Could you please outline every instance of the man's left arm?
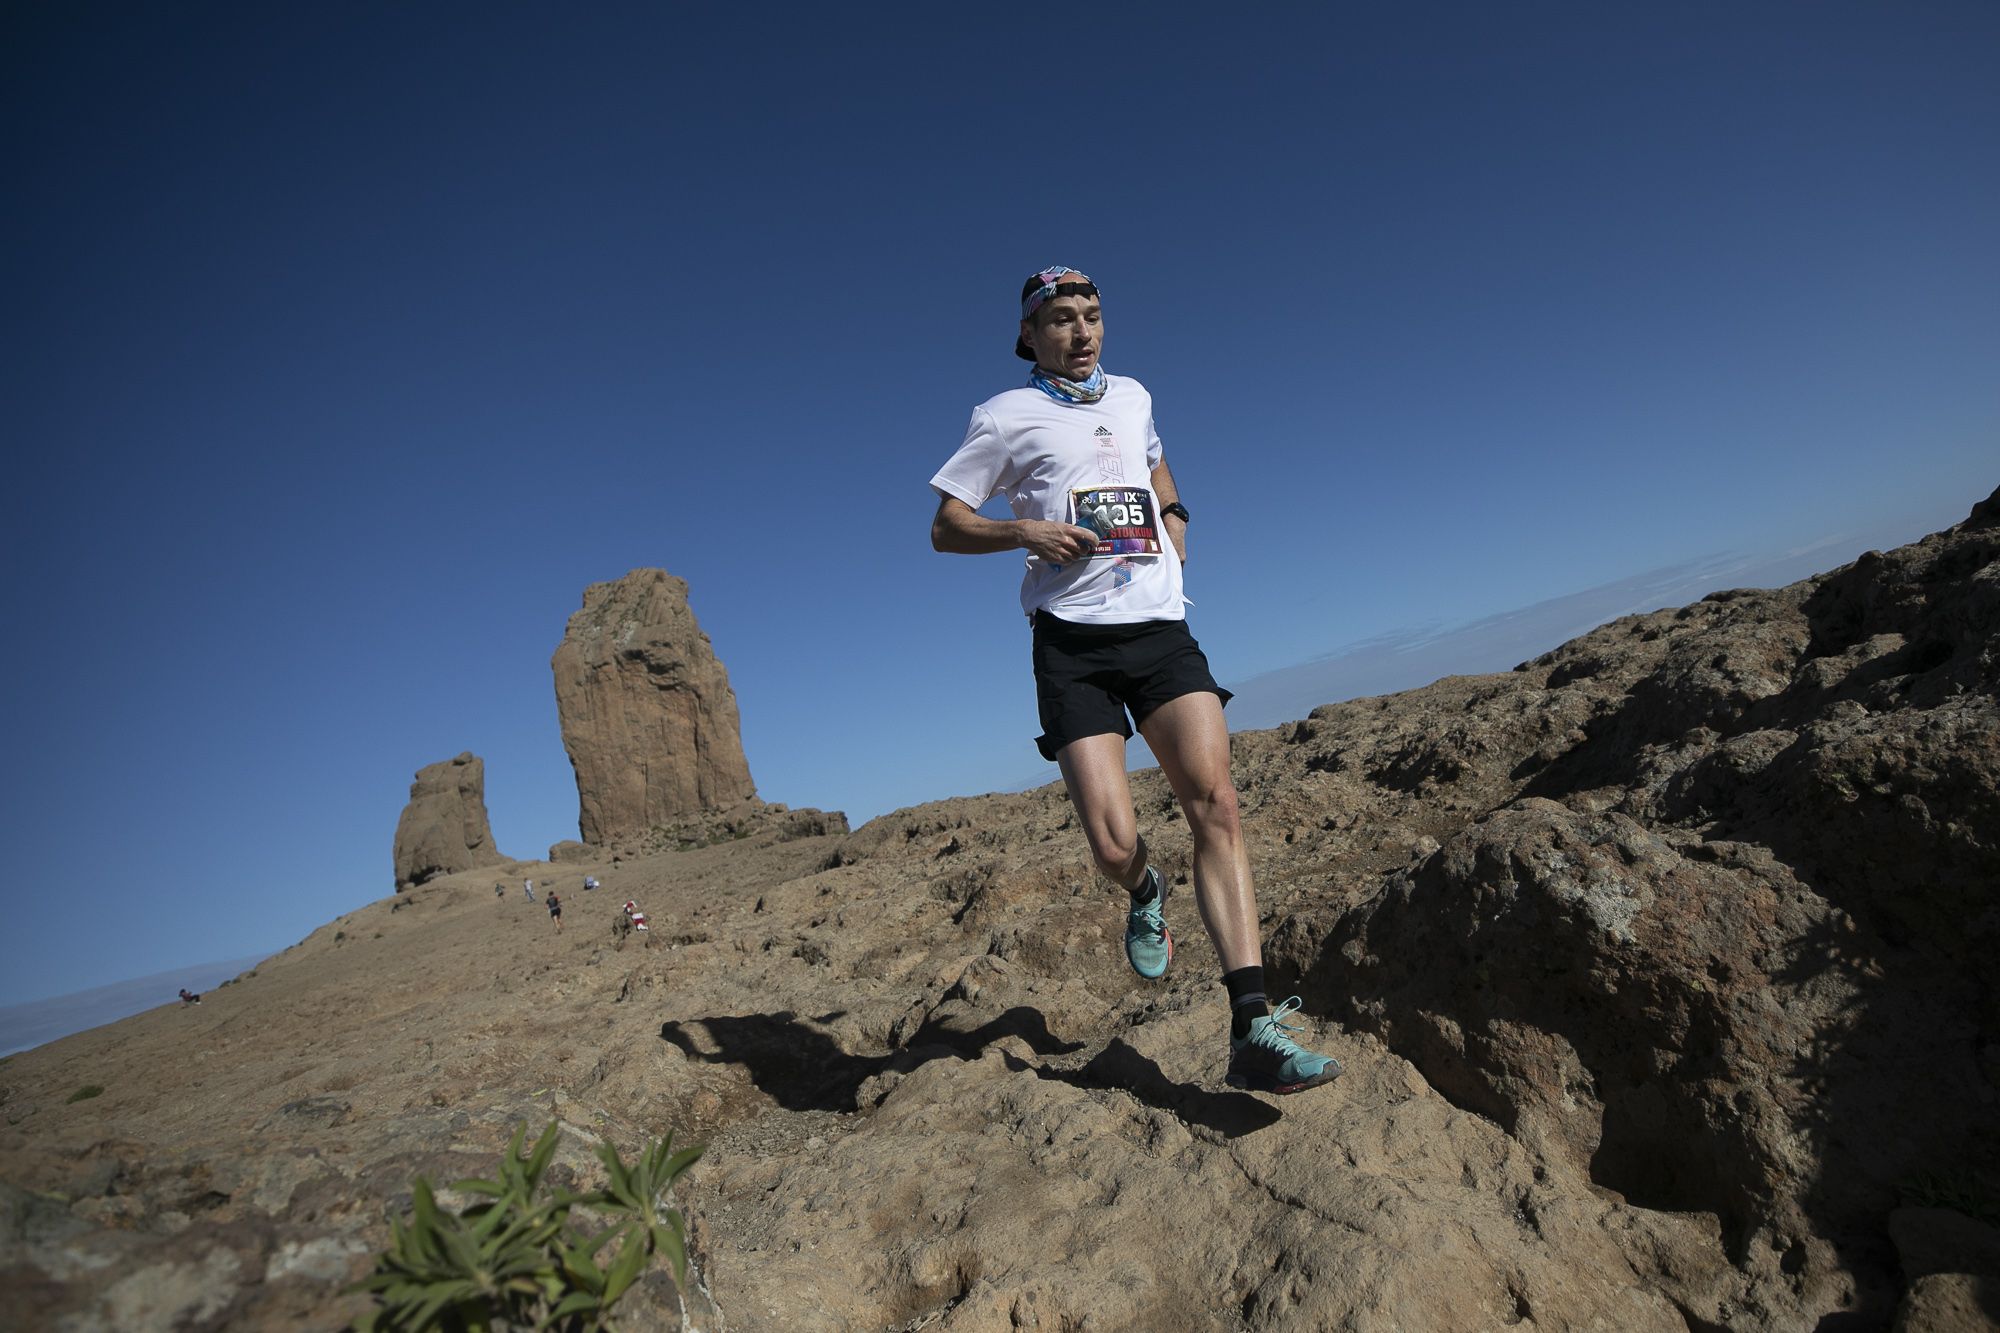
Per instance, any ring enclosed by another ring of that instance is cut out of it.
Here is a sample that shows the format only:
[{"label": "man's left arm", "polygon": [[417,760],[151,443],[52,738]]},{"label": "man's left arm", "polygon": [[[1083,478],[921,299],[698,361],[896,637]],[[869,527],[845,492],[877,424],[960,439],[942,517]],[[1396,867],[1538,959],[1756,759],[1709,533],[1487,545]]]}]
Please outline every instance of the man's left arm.
[{"label": "man's left arm", "polygon": [[[1169,467],[1164,458],[1151,470],[1150,483],[1160,509],[1179,502],[1180,497]],[[1186,536],[1187,523],[1177,515],[1160,514],[1160,521],[1183,564],[1187,559]]]}]

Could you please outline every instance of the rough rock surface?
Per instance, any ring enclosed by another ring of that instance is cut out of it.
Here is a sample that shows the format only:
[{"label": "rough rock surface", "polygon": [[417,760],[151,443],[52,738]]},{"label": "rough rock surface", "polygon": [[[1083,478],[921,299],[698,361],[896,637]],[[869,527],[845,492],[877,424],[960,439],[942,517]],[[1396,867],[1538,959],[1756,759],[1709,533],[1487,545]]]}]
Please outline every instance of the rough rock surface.
[{"label": "rough rock surface", "polygon": [[2000,1278],[1960,1274],[1936,1274],[1920,1278],[1913,1282],[1900,1307],[1893,1327],[1894,1333],[2000,1333]]},{"label": "rough rock surface", "polygon": [[1349,790],[1328,792],[1334,808],[1412,799],[1413,824],[1439,844],[1351,899],[1292,912],[1278,953],[1298,968],[1309,1001],[1390,1043],[1452,1098],[1637,1205],[1717,1216],[1732,1263],[1827,1309],[1845,1299],[1885,1318],[1892,1294],[1852,1284],[1889,1269],[1881,1224],[1902,1183],[1929,1174],[2000,1165],[1994,1051],[2000,1020],[2000,497],[1952,531],[1781,590],[1719,592],[1690,607],[1620,620],[1501,677],[1439,682],[1412,717],[1392,699],[1320,710],[1287,734],[1308,769]]},{"label": "rough rock surface", "polygon": [[657,569],[639,569],[618,580],[589,586],[581,609],[572,616],[551,661],[563,740],[577,777],[581,840],[597,847],[636,842],[655,828],[754,799],[755,791],[741,743],[738,709],[728,676],[689,607],[686,582]]},{"label": "rough rock surface", "polygon": [[[418,1169],[441,1178],[486,1170],[512,1122],[558,1120],[579,1176],[595,1137],[630,1146],[667,1128],[710,1147],[684,1183],[702,1281],[730,1329],[1717,1330],[1979,1329],[2000,1318],[1989,1261],[2000,1159],[2000,990],[1994,978],[2000,782],[2000,496],[1955,530],[1783,590],[1732,593],[1606,626],[1512,672],[1340,705],[1233,742],[1275,985],[1304,994],[1319,1043],[1348,1066],[1334,1085],[1282,1100],[1227,1090],[1218,970],[1189,902],[1186,827],[1157,772],[1134,775],[1142,822],[1169,877],[1180,952],[1167,981],[1140,983],[1122,962],[1119,894],[1095,877],[1061,789],[933,802],[842,833],[808,819],[741,826],[743,836],[519,873],[554,881],[572,908],[566,931],[473,871],[358,910],[190,1009],[166,1008],[19,1055],[0,1068],[0,1179],[8,1187],[0,1303],[31,1326],[328,1327],[359,1307],[337,1287],[363,1270]],[[609,919],[632,896],[654,917],[653,947],[614,946]],[[654,1292],[644,1317],[668,1319],[677,1296]],[[587,870],[612,892],[572,892]]]},{"label": "rough rock surface", "polygon": [[408,802],[399,819],[394,842],[395,883],[399,891],[421,885],[441,875],[506,862],[494,843],[484,799],[484,761],[467,751],[449,760],[427,766],[417,771]]}]

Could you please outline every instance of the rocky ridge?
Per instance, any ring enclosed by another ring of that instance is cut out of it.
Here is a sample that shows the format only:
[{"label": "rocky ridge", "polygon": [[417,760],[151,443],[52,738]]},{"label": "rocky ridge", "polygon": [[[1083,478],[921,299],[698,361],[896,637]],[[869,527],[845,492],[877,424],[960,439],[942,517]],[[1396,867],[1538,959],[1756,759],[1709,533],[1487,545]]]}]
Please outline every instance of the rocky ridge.
[{"label": "rocky ridge", "polygon": [[[1224,1089],[1220,989],[1186,889],[1186,828],[1157,772],[1134,775],[1142,821],[1176,892],[1180,955],[1166,983],[1142,984],[1122,964],[1117,894],[1093,875],[1060,787],[919,805],[845,833],[808,817],[617,858],[513,865],[570,902],[569,930],[470,871],[357,910],[189,1010],[163,1009],[15,1057],[0,1068],[0,1187],[8,1201],[0,1299],[39,1327],[324,1328],[359,1308],[337,1285],[362,1271],[418,1169],[442,1179],[487,1170],[514,1120],[562,1125],[564,1169],[587,1180],[595,1140],[631,1147],[666,1128],[710,1146],[685,1183],[700,1273],[686,1323],[740,1329],[1977,1329],[1999,1325],[2000,1007],[2000,492],[1955,529],[1781,590],[1735,591],[1605,626],[1513,671],[1322,708],[1295,724],[1232,738],[1274,982],[1296,991],[1347,1074],[1325,1090],[1277,1100]],[[654,915],[654,948],[614,948],[608,922],[626,896]],[[681,1322],[682,1295],[655,1285],[637,1307],[642,1327]]]}]

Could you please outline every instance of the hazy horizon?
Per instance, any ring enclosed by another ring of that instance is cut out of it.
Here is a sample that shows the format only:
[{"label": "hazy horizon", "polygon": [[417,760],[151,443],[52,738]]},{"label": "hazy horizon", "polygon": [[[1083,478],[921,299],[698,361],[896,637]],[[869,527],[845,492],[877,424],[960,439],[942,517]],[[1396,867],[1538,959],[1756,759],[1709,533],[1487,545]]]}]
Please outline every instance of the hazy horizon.
[{"label": "hazy horizon", "polygon": [[184,987],[198,995],[258,965],[280,950],[274,950],[235,959],[183,965],[166,971],[30,1001],[0,1007],[0,1058],[136,1015],[156,1007],[180,1003],[177,992]]}]

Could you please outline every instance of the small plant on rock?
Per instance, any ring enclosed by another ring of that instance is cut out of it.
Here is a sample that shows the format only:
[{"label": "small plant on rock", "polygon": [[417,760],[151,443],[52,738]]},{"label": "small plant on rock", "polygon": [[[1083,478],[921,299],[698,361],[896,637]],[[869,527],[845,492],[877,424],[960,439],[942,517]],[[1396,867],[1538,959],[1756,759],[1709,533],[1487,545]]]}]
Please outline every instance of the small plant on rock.
[{"label": "small plant on rock", "polygon": [[[661,1207],[663,1193],[701,1154],[699,1147],[673,1152],[671,1134],[649,1146],[629,1168],[608,1143],[598,1148],[607,1170],[606,1188],[588,1193],[546,1190],[542,1180],[555,1151],[558,1130],[553,1122],[524,1155],[525,1126],[517,1127],[496,1179],[456,1181],[451,1188],[481,1197],[456,1215],[440,1210],[429,1182],[420,1176],[413,1184],[413,1216],[392,1221],[392,1241],[371,1275],[353,1288],[375,1292],[379,1305],[353,1325],[363,1333],[380,1331],[530,1329],[574,1333],[611,1329],[611,1307],[637,1282],[656,1255],[664,1251],[677,1281],[685,1281],[685,1224],[679,1210]],[[574,1215],[578,1208],[592,1209],[613,1219],[603,1230],[585,1231]],[[615,1242],[607,1262],[599,1255]]]},{"label": "small plant on rock", "polygon": [[1958,1172],[1953,1174],[1935,1173],[1922,1174],[1904,1182],[1900,1189],[1902,1201],[1911,1206],[1951,1209],[1991,1225],[2000,1225],[2000,1189],[1983,1175],[1969,1172]]},{"label": "small plant on rock", "polygon": [[86,1084],[74,1091],[66,1100],[66,1104],[72,1104],[101,1096],[106,1089],[101,1085]]}]

